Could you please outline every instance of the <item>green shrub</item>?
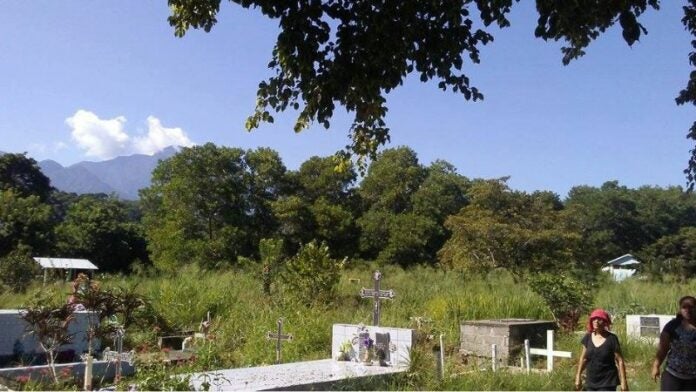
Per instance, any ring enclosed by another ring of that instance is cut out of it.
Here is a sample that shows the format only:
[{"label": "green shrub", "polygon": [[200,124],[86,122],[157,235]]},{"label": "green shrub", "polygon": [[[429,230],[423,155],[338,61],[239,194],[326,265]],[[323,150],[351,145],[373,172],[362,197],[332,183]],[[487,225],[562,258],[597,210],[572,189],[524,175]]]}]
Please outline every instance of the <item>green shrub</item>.
[{"label": "green shrub", "polygon": [[4,291],[3,287],[13,292],[22,293],[26,292],[33,279],[39,274],[40,270],[36,262],[30,257],[29,248],[21,247],[0,259],[0,292]]},{"label": "green shrub", "polygon": [[572,331],[576,326],[581,316],[587,312],[592,303],[592,296],[588,284],[582,282],[572,277],[561,274],[550,274],[544,273],[531,276],[528,280],[531,290],[541,296],[553,315],[555,320],[560,327],[567,331]]},{"label": "green shrub", "polygon": [[318,244],[315,240],[301,247],[297,254],[287,262],[285,272],[283,278],[286,284],[294,294],[308,302],[316,300],[328,300],[335,297],[336,292],[340,278],[340,274],[344,265],[344,261],[338,261],[330,257],[329,248],[325,243]]}]

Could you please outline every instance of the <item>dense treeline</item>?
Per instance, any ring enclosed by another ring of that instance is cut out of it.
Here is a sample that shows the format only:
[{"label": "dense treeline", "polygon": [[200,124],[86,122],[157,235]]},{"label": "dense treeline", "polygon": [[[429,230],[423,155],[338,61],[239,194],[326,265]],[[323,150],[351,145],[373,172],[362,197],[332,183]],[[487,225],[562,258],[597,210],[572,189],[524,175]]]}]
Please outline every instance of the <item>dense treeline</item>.
[{"label": "dense treeline", "polygon": [[338,170],[334,157],[311,157],[296,170],[287,170],[277,152],[267,148],[245,150],[209,144],[188,148],[160,163],[153,173],[151,187],[142,190],[139,202],[126,202],[107,195],[75,195],[54,190],[34,160],[22,154],[0,155],[0,271],[31,269],[29,256],[86,257],[106,271],[124,271],[150,264],[162,271],[171,271],[193,262],[206,269],[232,267],[242,262],[263,258],[258,245],[271,240],[281,247],[275,260],[284,260],[311,242],[324,243],[332,259],[375,259],[380,263],[407,266],[426,263],[471,272],[504,268],[519,276],[528,272],[573,271],[584,273],[594,271],[601,263],[629,252],[646,261],[645,273],[657,277],[669,271],[686,279],[696,268],[696,197],[679,187],[630,189],[613,180],[599,187],[581,186],[573,187],[564,201],[552,192],[527,193],[510,189],[504,179],[470,179],[458,173],[452,164],[438,160],[427,166],[420,163],[416,153],[407,146],[385,150],[373,161],[360,182],[353,166]]}]

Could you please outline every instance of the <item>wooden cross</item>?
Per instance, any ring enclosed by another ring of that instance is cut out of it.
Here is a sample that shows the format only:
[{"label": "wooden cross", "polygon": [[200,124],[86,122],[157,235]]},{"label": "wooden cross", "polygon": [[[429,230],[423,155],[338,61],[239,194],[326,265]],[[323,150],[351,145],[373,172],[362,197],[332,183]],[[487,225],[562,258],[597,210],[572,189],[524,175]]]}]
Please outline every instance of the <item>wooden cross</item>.
[{"label": "wooden cross", "polygon": [[380,299],[394,299],[395,293],[391,290],[381,290],[380,287],[381,276],[382,278],[381,272],[377,270],[373,275],[374,285],[374,289],[361,288],[360,293],[361,298],[373,298],[374,302],[373,313],[373,325],[378,327],[380,319]]},{"label": "wooden cross", "polygon": [[281,341],[292,341],[293,337],[292,334],[282,334],[283,319],[279,318],[277,321],[277,333],[275,333],[268,331],[266,336],[268,340],[276,340],[276,364],[281,364]]}]

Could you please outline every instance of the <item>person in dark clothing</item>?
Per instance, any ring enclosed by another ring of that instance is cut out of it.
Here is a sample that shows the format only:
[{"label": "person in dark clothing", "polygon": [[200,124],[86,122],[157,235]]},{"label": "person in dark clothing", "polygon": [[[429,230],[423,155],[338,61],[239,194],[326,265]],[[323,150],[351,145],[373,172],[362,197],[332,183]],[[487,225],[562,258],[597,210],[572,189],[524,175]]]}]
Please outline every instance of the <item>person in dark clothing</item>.
[{"label": "person in dark clothing", "polygon": [[696,305],[696,299],[692,296],[684,296],[679,301],[679,312],[676,317],[666,324],[660,335],[656,356],[652,368],[652,376],[655,381],[660,377],[660,368],[663,361],[667,358],[667,363],[661,378],[661,391],[691,391],[696,390],[696,323],[694,309]]},{"label": "person in dark clothing", "polygon": [[592,391],[615,391],[618,385],[623,392],[628,390],[625,367],[618,337],[609,331],[611,320],[608,314],[603,309],[596,309],[591,314],[588,321],[587,332],[581,340],[582,347],[575,379],[575,390],[581,390],[582,384],[582,372],[586,369],[585,390]]}]

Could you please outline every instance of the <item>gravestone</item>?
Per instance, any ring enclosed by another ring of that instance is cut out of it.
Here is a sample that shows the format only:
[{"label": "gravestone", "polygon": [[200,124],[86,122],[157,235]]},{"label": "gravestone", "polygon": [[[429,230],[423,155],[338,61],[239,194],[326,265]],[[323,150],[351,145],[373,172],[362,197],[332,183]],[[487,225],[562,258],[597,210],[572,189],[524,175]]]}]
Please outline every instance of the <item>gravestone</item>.
[{"label": "gravestone", "polygon": [[658,342],[660,334],[666,324],[676,316],[673,315],[663,315],[651,314],[647,315],[626,315],[626,328],[628,338],[646,340],[650,342]]},{"label": "gravestone", "polygon": [[492,358],[492,345],[496,344],[497,357],[504,363],[510,364],[520,358],[524,351],[524,341],[529,339],[531,346],[542,347],[546,344],[546,331],[555,329],[555,323],[551,321],[528,319],[493,319],[489,320],[473,320],[460,322],[460,353],[464,355],[472,355],[481,357]]},{"label": "gravestone", "polygon": [[412,329],[370,326],[357,325],[351,324],[334,324],[332,331],[332,356],[334,359],[340,356],[342,345],[348,342],[352,345],[356,357],[350,360],[357,361],[360,354],[360,343],[357,338],[362,333],[367,333],[375,342],[375,346],[376,350],[383,350],[385,356],[383,365],[390,366],[409,366],[410,350],[414,340],[414,332]]}]

